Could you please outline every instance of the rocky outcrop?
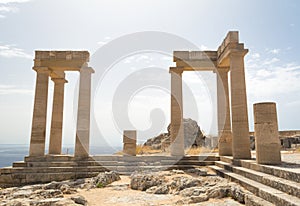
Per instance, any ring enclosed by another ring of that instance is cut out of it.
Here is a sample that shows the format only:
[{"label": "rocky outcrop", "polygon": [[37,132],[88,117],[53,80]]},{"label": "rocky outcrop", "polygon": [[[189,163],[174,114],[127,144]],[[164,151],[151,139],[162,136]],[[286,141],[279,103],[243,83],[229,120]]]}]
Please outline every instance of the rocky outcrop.
[{"label": "rocky outcrop", "polygon": [[101,188],[107,186],[107,185],[112,183],[112,182],[120,180],[120,177],[116,172],[112,171],[111,172],[107,172],[101,173],[97,176],[93,178],[92,179],[92,183],[93,181],[92,185],[94,185],[99,188]]},{"label": "rocky outcrop", "polygon": [[[99,187],[99,186],[104,187],[111,183],[120,179],[119,175],[114,172],[104,172],[93,178],[80,179],[76,180],[72,180],[60,182],[53,182],[46,184],[42,184],[19,187],[8,188],[0,190],[0,206],[8,205],[15,206],[29,206],[33,205],[38,206],[72,206],[87,205],[87,201],[84,197],[77,194],[77,190],[85,188],[87,189]],[[68,198],[63,195],[74,195]]]},{"label": "rocky outcrop", "polygon": [[146,191],[148,189],[154,186],[161,185],[165,180],[164,176],[163,176],[158,173],[153,173],[149,174],[134,172],[131,176],[130,188],[136,190]]},{"label": "rocky outcrop", "polygon": [[[199,126],[195,120],[189,119],[183,119],[184,121],[184,133],[185,137],[184,142],[185,148],[188,148],[194,146],[200,147],[198,146],[204,146],[205,141],[205,137],[201,131],[200,127]],[[168,127],[168,133],[164,133],[150,139],[145,143],[144,142],[144,146],[150,146],[153,150],[163,149],[169,146],[170,144],[170,124]]]},{"label": "rocky outcrop", "polygon": [[[139,190],[144,191],[151,194],[169,194],[178,195],[182,196],[182,199],[178,201],[179,205],[183,204],[187,204],[196,203],[207,201],[210,199],[218,199],[230,197],[239,202],[240,203],[245,203],[245,195],[250,193],[235,183],[231,183],[227,180],[223,178],[216,176],[192,176],[182,175],[186,172],[178,173],[177,169],[175,172],[171,171],[168,173],[137,173],[131,176],[131,183],[130,185],[131,189]],[[176,175],[171,178],[166,178],[172,175]]]}]

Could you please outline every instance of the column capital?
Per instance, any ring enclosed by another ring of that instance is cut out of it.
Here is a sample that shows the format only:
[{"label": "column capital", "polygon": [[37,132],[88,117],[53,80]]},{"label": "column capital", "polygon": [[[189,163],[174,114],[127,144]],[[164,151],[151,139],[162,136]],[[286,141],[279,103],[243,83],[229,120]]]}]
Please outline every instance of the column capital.
[{"label": "column capital", "polygon": [[80,69],[80,73],[84,72],[89,73],[95,73],[95,70],[91,67],[83,67]]},{"label": "column capital", "polygon": [[244,57],[248,52],[250,50],[246,49],[232,49],[230,52],[229,56],[231,57],[229,58],[236,56],[240,56]]},{"label": "column capital", "polygon": [[34,70],[39,73],[48,73],[50,76],[51,70],[47,67],[33,67],[33,71]]},{"label": "column capital", "polygon": [[180,76],[183,72],[184,71],[183,67],[170,67],[169,72],[169,73],[173,73],[180,74]]},{"label": "column capital", "polygon": [[224,73],[228,73],[230,71],[230,67],[218,67],[214,69],[213,72],[214,73],[222,73],[220,72]]},{"label": "column capital", "polygon": [[51,78],[51,79],[55,84],[58,83],[68,83],[68,81],[64,78]]}]

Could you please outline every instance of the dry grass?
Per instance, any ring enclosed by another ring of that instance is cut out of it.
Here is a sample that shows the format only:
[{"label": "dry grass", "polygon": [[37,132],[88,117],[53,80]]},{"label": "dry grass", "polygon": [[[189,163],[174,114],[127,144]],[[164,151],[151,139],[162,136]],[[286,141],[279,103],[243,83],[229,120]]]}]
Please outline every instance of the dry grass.
[{"label": "dry grass", "polygon": [[[139,155],[155,154],[160,153],[163,151],[161,150],[155,150],[153,149],[149,146],[143,146],[142,144],[138,144],[136,147],[136,154]],[[121,151],[123,150],[119,151],[113,154],[116,155],[124,155],[123,151]]]},{"label": "dry grass", "polygon": [[137,145],[136,150],[136,154],[138,155],[149,154],[153,154],[160,153],[163,151],[161,150],[155,150],[153,149],[149,146],[144,146],[140,144],[141,145]]},{"label": "dry grass", "polygon": [[185,153],[188,155],[200,155],[202,153],[209,153],[214,152],[212,153],[218,152],[218,149],[217,148],[213,149],[211,149],[204,147],[192,147],[192,148],[185,150]]},{"label": "dry grass", "polygon": [[[185,150],[185,154],[188,155],[199,155],[203,153],[218,153],[218,148],[212,149],[211,149],[204,147],[193,147],[189,149],[187,149]],[[139,155],[148,155],[161,153],[166,152],[168,153],[168,151],[156,150],[152,149],[151,146],[144,146],[141,144],[140,144],[136,146],[136,154]],[[124,155],[123,151],[119,151],[114,154],[116,155]],[[299,147],[299,151],[300,153],[300,149]]]}]

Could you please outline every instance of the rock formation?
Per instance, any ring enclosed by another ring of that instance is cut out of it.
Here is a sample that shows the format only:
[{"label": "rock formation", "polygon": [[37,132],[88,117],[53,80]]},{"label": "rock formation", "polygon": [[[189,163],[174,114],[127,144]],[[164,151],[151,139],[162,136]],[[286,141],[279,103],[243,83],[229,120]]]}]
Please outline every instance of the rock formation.
[{"label": "rock formation", "polygon": [[[183,119],[184,123],[184,144],[185,148],[188,148],[194,146],[203,146],[205,141],[205,137],[201,131],[201,130],[199,126],[196,121],[189,118],[187,119]],[[144,142],[144,146],[149,146],[153,149],[163,149],[169,146],[170,144],[170,124],[168,127],[168,133],[163,133],[157,136],[150,139],[149,138],[145,144]]]},{"label": "rock formation", "polygon": [[[45,184],[41,184],[31,185],[20,187],[15,187],[3,189],[0,188],[0,206],[8,205],[15,206],[28,206],[32,205],[43,206],[74,206],[87,205],[87,200],[82,196],[78,194],[78,190],[83,189],[90,189],[98,187],[102,188],[115,181],[121,180],[119,176],[116,172],[109,172],[99,173],[99,175],[95,177],[75,180],[71,180],[59,182],[54,181],[50,183]],[[64,195],[71,195],[73,196],[67,197]]]},{"label": "rock formation", "polygon": [[[139,173],[137,172],[131,175],[131,179],[130,188],[135,190],[146,191],[146,193],[155,194],[168,194],[179,195],[183,198],[176,203],[180,205],[196,203],[208,201],[210,199],[220,199],[230,197],[240,203],[245,204],[245,195],[252,195],[250,193],[235,183],[231,183],[227,180],[217,176],[196,176],[198,175],[191,176],[187,176],[185,171],[178,170],[174,170],[169,172],[151,173]],[[202,174],[206,174],[203,170]]]}]

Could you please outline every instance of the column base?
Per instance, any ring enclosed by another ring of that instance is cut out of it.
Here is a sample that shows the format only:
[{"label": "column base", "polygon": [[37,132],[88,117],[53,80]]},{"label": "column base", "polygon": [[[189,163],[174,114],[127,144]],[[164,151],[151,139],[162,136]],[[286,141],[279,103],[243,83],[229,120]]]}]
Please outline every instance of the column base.
[{"label": "column base", "polygon": [[170,148],[170,152],[171,156],[184,156],[185,154],[184,149],[184,145],[178,144],[173,144],[175,143],[171,144]]},{"label": "column base", "polygon": [[219,155],[222,156],[232,156],[232,142],[219,142],[219,146],[218,151],[219,149]]}]

